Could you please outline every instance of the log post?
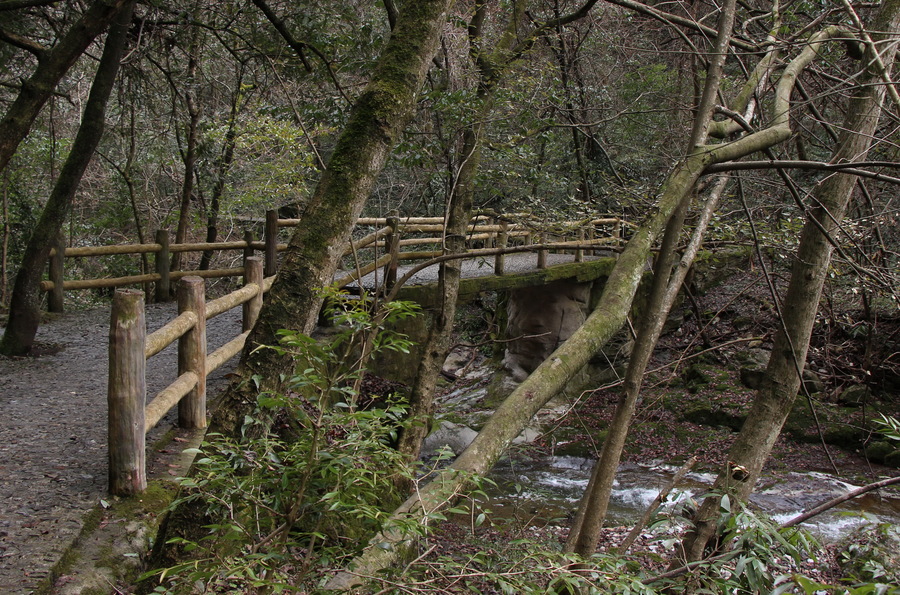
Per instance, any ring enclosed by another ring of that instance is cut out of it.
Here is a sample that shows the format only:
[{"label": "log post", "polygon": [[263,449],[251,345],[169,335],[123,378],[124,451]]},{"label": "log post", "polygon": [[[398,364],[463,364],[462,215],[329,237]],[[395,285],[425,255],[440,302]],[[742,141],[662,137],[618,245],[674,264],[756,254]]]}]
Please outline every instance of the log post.
[{"label": "log post", "polygon": [[109,493],[118,496],[128,496],[141,493],[146,487],[145,443],[144,420],[146,389],[146,374],[145,343],[146,333],[143,292],[130,289],[120,289],[115,292],[112,305],[109,340],[108,403],[108,448],[109,466],[108,473]]},{"label": "log post", "polygon": [[60,313],[64,312],[64,270],[65,248],[65,239],[64,235],[61,231],[56,238],[55,249],[51,254],[49,261],[49,280],[53,282],[53,287],[50,291],[48,297],[48,310],[51,312]]},{"label": "log post", "polygon": [[254,236],[252,230],[248,229],[245,229],[243,235],[243,241],[247,244],[244,249],[243,254],[244,259],[246,259],[254,256],[255,250],[252,244],[254,240]]},{"label": "log post", "polygon": [[[546,268],[547,264],[547,250],[541,248],[538,252],[537,261],[537,268],[542,269]],[[538,236],[538,244],[544,244],[546,239],[546,235],[543,231]]]},{"label": "log post", "polygon": [[[508,242],[508,222],[503,219],[500,223],[500,231],[497,240],[497,247],[500,249],[506,249]],[[504,273],[505,263],[505,254],[499,253],[495,256],[495,274],[501,277]]]},{"label": "log post", "polygon": [[277,253],[278,231],[278,213],[274,210],[267,210],[266,214],[265,229],[264,233],[265,249],[264,255],[265,259],[264,270],[264,276],[269,277],[275,275],[277,268]]},{"label": "log post", "polygon": [[[593,223],[591,223],[588,228],[587,233],[587,239],[591,244],[595,238],[595,227]],[[587,251],[589,255],[593,256],[597,253],[595,249],[592,248]]]},{"label": "log post", "polygon": [[168,230],[156,230],[155,242],[161,246],[155,257],[155,269],[160,278],[157,282],[155,298],[156,302],[166,302],[170,300],[171,292],[170,265],[169,234]]},{"label": "log post", "polygon": [[197,321],[193,328],[179,338],[178,351],[178,372],[179,376],[187,372],[195,373],[198,380],[193,389],[178,402],[178,423],[181,428],[206,428],[206,362],[207,356],[205,282],[201,277],[189,276],[181,279],[178,286],[178,305],[179,313],[190,311],[196,313]]},{"label": "log post", "polygon": [[579,246],[575,251],[574,262],[578,263],[583,262],[584,258],[584,250],[580,246],[584,242],[585,233],[583,229],[579,227],[577,235]]},{"label": "log post", "polygon": [[392,211],[387,218],[387,226],[392,229],[385,238],[386,251],[390,256],[390,261],[385,265],[384,274],[384,285],[385,291],[389,291],[396,282],[399,257],[399,243],[400,239],[398,211]]},{"label": "log post", "polygon": [[261,309],[263,301],[263,263],[261,257],[251,257],[245,258],[244,267],[244,285],[257,284],[260,289],[256,296],[243,304],[242,317],[242,332],[250,331],[255,323]]}]

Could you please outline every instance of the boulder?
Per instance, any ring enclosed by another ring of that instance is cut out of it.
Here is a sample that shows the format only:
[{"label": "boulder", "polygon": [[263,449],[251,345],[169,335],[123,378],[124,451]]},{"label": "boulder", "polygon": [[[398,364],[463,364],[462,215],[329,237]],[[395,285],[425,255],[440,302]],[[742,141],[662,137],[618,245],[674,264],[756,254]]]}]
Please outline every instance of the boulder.
[{"label": "boulder", "polygon": [[446,421],[442,421],[439,428],[426,437],[423,443],[421,453],[421,457],[426,458],[435,455],[445,446],[449,448],[455,455],[459,455],[474,439],[477,435],[476,431],[466,426]]},{"label": "boulder", "polygon": [[864,384],[858,384],[846,387],[840,394],[838,398],[838,402],[844,405],[854,407],[860,407],[870,400],[872,394],[870,388]]}]

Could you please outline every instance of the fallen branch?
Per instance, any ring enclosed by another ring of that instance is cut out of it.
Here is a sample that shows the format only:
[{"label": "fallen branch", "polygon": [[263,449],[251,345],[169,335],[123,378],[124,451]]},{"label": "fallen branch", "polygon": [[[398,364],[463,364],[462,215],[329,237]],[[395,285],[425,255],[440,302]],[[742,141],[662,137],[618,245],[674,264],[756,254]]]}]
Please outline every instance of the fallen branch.
[{"label": "fallen branch", "polygon": [[809,511],[799,515],[781,525],[782,528],[786,528],[791,527],[806,521],[842,503],[874,490],[900,483],[900,476],[890,478],[869,484],[827,501]]},{"label": "fallen branch", "polygon": [[645,527],[651,516],[667,497],[671,491],[683,478],[690,470],[698,460],[696,456],[693,456],[682,466],[667,485],[660,491],[656,497],[647,508],[641,517],[631,530],[617,550],[620,555],[626,553],[638,536],[641,530]]}]

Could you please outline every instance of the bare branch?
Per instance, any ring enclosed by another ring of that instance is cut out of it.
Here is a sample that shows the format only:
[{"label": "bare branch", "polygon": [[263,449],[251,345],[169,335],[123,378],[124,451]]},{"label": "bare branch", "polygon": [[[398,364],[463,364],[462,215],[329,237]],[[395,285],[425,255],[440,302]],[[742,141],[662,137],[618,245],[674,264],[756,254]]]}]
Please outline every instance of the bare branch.
[{"label": "bare branch", "polygon": [[867,162],[829,163],[815,161],[795,160],[761,160],[753,161],[727,162],[712,164],[705,169],[703,173],[715,173],[729,171],[773,169],[777,170],[788,169],[798,169],[837,172],[856,175],[863,177],[896,184],[900,184],[900,178],[887,175],[859,168],[868,167],[879,167],[900,168],[900,162],[885,162],[879,161]]},{"label": "bare branch", "polygon": [[47,48],[27,38],[0,28],[0,40],[33,54],[39,59],[43,57],[47,50]]}]

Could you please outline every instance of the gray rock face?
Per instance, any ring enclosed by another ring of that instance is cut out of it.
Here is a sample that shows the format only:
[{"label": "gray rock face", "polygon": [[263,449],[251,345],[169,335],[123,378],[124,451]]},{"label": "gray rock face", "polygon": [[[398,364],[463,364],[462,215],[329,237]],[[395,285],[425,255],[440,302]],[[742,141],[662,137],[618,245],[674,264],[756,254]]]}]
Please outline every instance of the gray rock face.
[{"label": "gray rock face", "polygon": [[503,364],[517,382],[521,382],[545,360],[558,346],[572,335],[587,318],[591,284],[563,280],[541,287],[520,289],[510,292],[508,304],[508,316],[507,337],[513,340],[508,345]]},{"label": "gray rock face", "polygon": [[452,451],[454,455],[459,455],[474,439],[477,435],[476,431],[466,426],[450,422],[444,421],[437,430],[429,435],[425,440],[422,447],[421,455],[423,458],[431,456],[438,453],[442,448],[447,447]]}]

